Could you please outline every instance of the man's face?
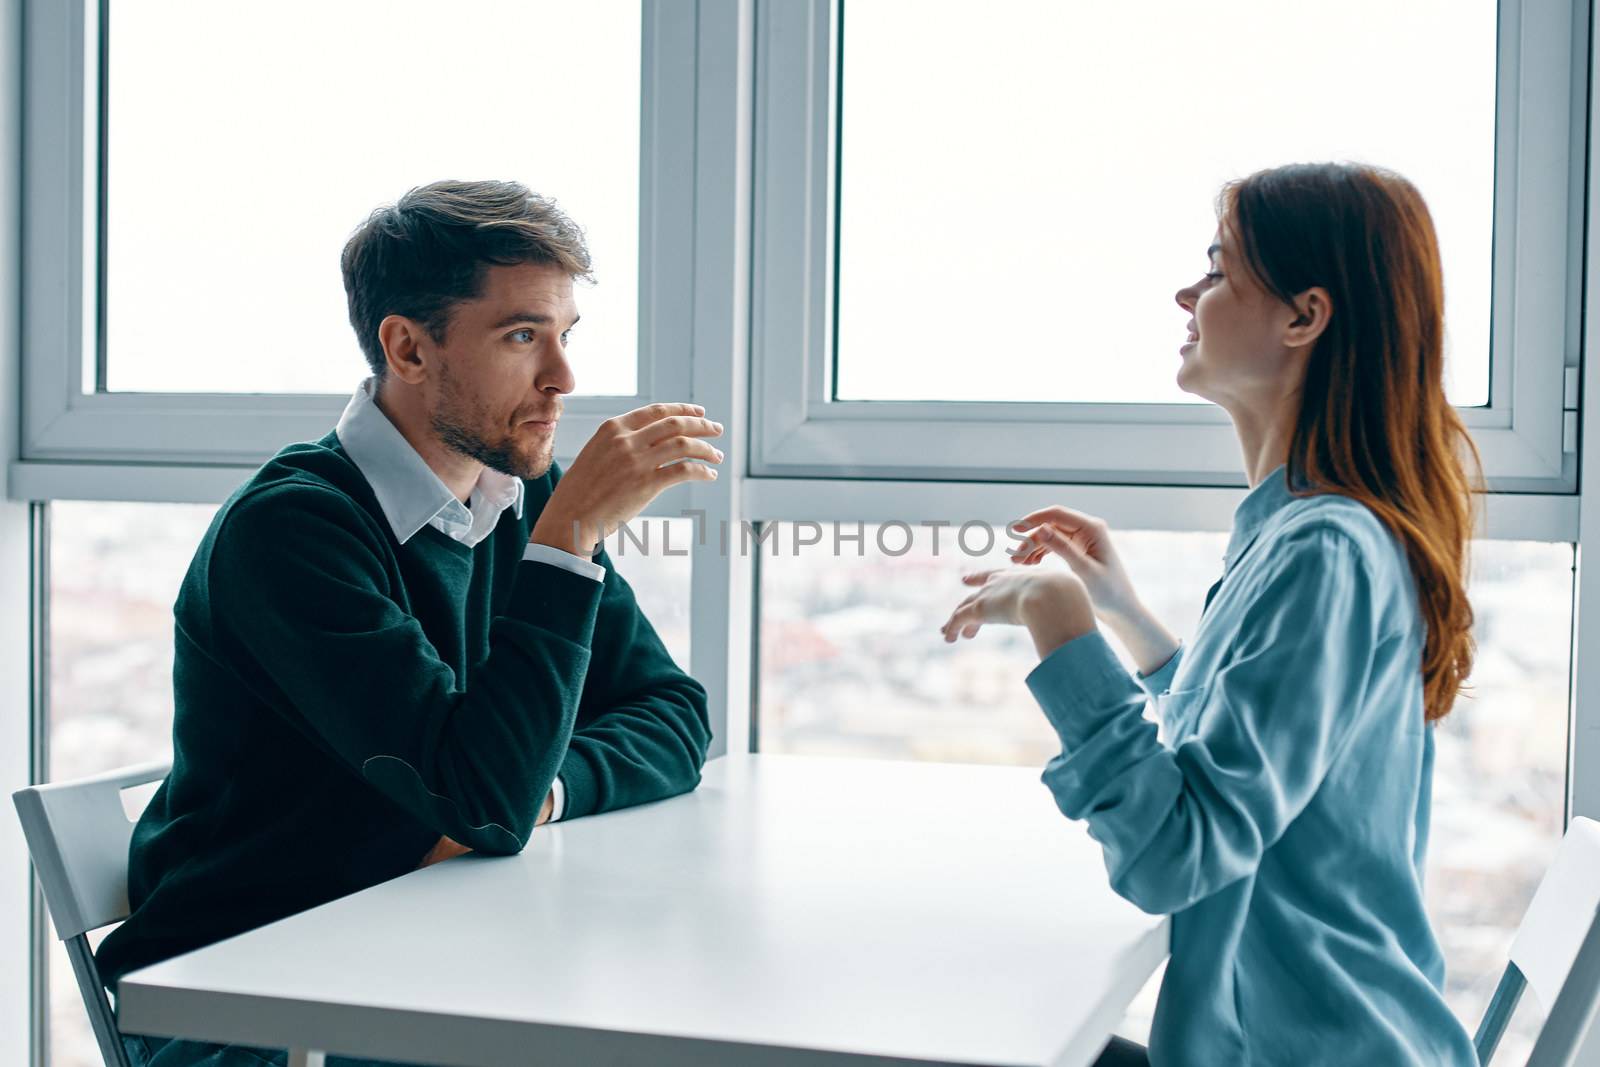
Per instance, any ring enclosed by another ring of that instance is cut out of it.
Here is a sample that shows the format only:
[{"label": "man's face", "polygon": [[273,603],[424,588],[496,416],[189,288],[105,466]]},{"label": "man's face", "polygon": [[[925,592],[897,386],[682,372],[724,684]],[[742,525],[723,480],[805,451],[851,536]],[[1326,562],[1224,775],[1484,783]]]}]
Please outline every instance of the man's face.
[{"label": "man's face", "polygon": [[554,264],[524,264],[487,267],[480,297],[454,306],[443,340],[437,345],[439,373],[429,381],[428,405],[433,430],[446,447],[502,473],[529,479],[541,477],[551,466],[556,425],[562,410],[562,395],[571,392],[576,383],[565,350],[569,332],[578,320],[571,277]]}]

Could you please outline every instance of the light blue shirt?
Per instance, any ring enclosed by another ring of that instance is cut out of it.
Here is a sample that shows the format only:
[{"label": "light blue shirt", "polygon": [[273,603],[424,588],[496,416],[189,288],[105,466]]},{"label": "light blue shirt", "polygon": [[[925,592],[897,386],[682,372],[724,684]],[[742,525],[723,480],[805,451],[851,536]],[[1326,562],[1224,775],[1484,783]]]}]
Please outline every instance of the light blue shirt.
[{"label": "light blue shirt", "polygon": [[[1098,630],[1069,642],[1044,659],[1026,680],[1063,743],[1042,776],[1066,816],[1086,821],[1102,846],[1113,889],[1147,912],[1172,915],[1171,955],[1152,1028],[1152,1065],[1473,1065],[1471,1041],[1442,998],[1443,960],[1424,908],[1422,874],[1428,831],[1434,739],[1425,721],[1421,669],[1424,626],[1404,549],[1368,508],[1331,493],[1295,499],[1281,466],[1252,490],[1237,508],[1222,580],[1190,643],[1149,677],[1128,674]],[[1152,696],[1161,728],[1142,715]]]},{"label": "light blue shirt", "polygon": [[[457,498],[382,411],[375,401],[376,379],[368,376],[356,390],[334,429],[342,447],[369,483],[398,542],[404,544],[425,526],[431,526],[471,548],[491,534],[504,510],[511,509],[517,518],[522,516],[525,488],[522,479],[485,467],[465,504]],[[545,562],[601,582],[605,579],[602,565],[549,546],[531,543],[524,550],[523,559]],[[565,787],[559,776],[552,783],[552,823],[563,815]]]}]

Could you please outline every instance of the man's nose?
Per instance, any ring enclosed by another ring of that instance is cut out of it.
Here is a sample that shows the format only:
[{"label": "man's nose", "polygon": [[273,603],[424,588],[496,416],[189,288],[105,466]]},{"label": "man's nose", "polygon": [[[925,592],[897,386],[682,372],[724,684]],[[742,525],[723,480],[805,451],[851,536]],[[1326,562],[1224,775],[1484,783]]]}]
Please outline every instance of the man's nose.
[{"label": "man's nose", "polygon": [[536,385],[540,392],[550,395],[562,395],[572,393],[575,388],[575,378],[570,362],[566,356],[563,346],[553,341],[546,351],[537,376]]}]

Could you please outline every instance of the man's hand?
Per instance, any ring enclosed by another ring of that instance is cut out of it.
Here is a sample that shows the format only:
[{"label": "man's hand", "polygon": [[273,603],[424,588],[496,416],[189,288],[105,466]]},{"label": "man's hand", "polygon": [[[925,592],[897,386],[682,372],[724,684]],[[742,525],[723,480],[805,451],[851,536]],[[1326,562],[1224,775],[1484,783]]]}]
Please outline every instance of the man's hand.
[{"label": "man's hand", "polygon": [[[462,845],[447,836],[442,836],[419,863],[417,870],[431,865],[472,851],[472,849]],[[546,795],[535,825],[542,825],[548,822],[553,812],[553,797],[553,791]]]},{"label": "man's hand", "polygon": [[704,418],[704,409],[696,404],[662,403],[639,408],[605,421],[563,475],[532,531],[529,541],[550,546],[585,558],[592,555],[599,541],[636,516],[665,489],[682,482],[715,480],[717,472],[712,465],[722,462],[723,453],[703,439],[722,435],[723,425]]}]

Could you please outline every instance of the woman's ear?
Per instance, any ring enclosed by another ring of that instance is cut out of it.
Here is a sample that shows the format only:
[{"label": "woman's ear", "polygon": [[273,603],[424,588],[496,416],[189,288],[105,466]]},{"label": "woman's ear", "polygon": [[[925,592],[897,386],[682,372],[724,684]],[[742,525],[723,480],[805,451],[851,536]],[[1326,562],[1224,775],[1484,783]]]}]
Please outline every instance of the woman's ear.
[{"label": "woman's ear", "polygon": [[1296,314],[1285,329],[1283,340],[1286,347],[1295,348],[1307,346],[1315,342],[1328,325],[1333,311],[1330,298],[1327,290],[1319,286],[1305,290],[1294,298],[1292,306]]}]

